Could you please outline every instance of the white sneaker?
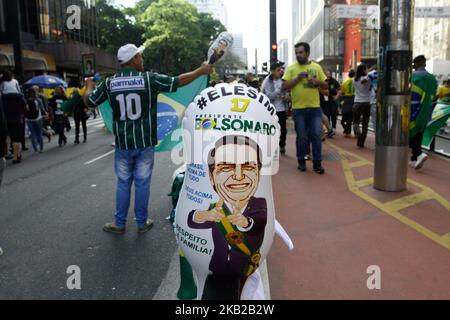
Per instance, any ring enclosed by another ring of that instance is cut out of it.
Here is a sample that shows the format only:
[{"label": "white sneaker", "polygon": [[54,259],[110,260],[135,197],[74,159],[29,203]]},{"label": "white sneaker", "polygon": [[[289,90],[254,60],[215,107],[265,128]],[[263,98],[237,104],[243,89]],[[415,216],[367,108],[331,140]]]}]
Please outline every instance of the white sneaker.
[{"label": "white sneaker", "polygon": [[409,161],[409,166],[413,168],[415,167],[416,163],[416,161]]},{"label": "white sneaker", "polygon": [[418,157],[416,163],[414,167],[414,169],[418,170],[421,169],[424,163],[428,158],[428,155],[424,153],[421,153]]}]

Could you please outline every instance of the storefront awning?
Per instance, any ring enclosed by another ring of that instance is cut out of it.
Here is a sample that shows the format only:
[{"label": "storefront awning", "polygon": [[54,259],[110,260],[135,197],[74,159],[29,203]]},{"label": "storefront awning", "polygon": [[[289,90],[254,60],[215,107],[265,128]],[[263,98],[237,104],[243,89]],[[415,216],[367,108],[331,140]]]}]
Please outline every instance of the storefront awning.
[{"label": "storefront awning", "polygon": [[[56,72],[56,66],[55,59],[51,55],[44,53],[28,50],[22,50],[23,56],[23,63],[25,71],[45,71]],[[11,68],[15,66],[14,61],[14,53],[11,45],[0,45],[0,67],[9,67]]]}]

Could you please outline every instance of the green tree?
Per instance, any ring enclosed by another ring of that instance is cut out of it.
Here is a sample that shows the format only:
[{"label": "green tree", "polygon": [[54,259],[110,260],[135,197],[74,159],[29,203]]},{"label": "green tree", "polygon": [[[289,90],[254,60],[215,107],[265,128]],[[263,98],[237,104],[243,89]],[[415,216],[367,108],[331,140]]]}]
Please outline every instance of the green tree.
[{"label": "green tree", "polygon": [[125,10],[122,10],[113,6],[111,0],[97,0],[96,3],[99,40],[99,44],[100,48],[112,54],[116,54],[119,47],[127,43],[133,43],[139,46],[142,42],[142,35],[144,31],[141,26],[125,15]]},{"label": "green tree", "polygon": [[225,30],[224,26],[218,21],[214,19],[208,14],[200,14],[194,6],[184,0],[159,0],[152,3],[138,19],[145,31],[144,35],[145,41],[146,51],[144,55],[146,68],[155,70],[159,72],[171,74],[179,74],[193,69],[197,67],[207,58],[207,51],[213,39],[221,32]]},{"label": "green tree", "polygon": [[212,43],[218,36],[222,32],[226,31],[226,29],[221,22],[213,18],[213,16],[209,13],[199,13],[199,18],[200,28],[202,32],[202,44],[201,44],[204,48],[204,52],[205,58],[209,48]]},{"label": "green tree", "polygon": [[151,4],[144,13],[140,20],[143,24],[146,30],[144,34],[146,47],[145,58],[146,67],[160,72],[172,74],[183,72],[191,69],[199,65],[204,58],[202,50],[200,50],[201,39],[202,33],[200,28],[198,15],[195,7],[183,0],[160,0]]},{"label": "green tree", "polygon": [[139,0],[133,8],[118,8],[113,6],[113,0],[97,0],[96,4],[98,15],[99,43],[100,47],[107,52],[115,54],[119,47],[127,43],[133,43],[138,46],[144,42],[146,48],[144,59],[146,69],[169,74],[179,74],[193,69],[206,60],[208,49],[212,42],[225,28],[220,22],[207,13],[199,13],[193,5],[184,0]]}]

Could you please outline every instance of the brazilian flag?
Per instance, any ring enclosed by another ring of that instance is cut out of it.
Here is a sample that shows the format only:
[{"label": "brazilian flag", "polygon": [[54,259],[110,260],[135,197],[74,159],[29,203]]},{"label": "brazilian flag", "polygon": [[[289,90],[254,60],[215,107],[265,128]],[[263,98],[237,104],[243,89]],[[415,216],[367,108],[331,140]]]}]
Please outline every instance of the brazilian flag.
[{"label": "brazilian flag", "polygon": [[[158,125],[157,130],[158,144],[155,149],[155,151],[160,152],[169,151],[182,142],[181,138],[177,141],[172,141],[171,137],[171,133],[175,130],[181,127],[181,122],[185,110],[198,94],[206,88],[208,80],[208,76],[201,76],[194,81],[187,85],[179,88],[175,93],[163,93],[158,96],[157,109],[157,121]],[[112,132],[112,110],[108,100],[99,106],[105,125],[110,132]]]},{"label": "brazilian flag", "polygon": [[441,128],[446,125],[447,122],[450,117],[450,104],[437,104],[433,112],[431,121],[428,123],[423,136],[422,145],[429,146],[431,143],[435,135],[439,130]]}]

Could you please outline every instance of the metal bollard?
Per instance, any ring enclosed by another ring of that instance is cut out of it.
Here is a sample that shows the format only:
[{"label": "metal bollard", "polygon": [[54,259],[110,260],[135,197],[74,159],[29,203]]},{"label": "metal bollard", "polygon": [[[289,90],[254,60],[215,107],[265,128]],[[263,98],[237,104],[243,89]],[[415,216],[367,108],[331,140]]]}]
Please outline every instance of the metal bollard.
[{"label": "metal bollard", "polygon": [[409,0],[380,0],[380,6],[381,14],[380,47],[378,63],[379,78],[377,101],[377,115],[374,184],[374,188],[383,191],[399,192],[406,189],[409,136],[409,126],[411,94],[412,60],[412,24],[414,2]]}]

